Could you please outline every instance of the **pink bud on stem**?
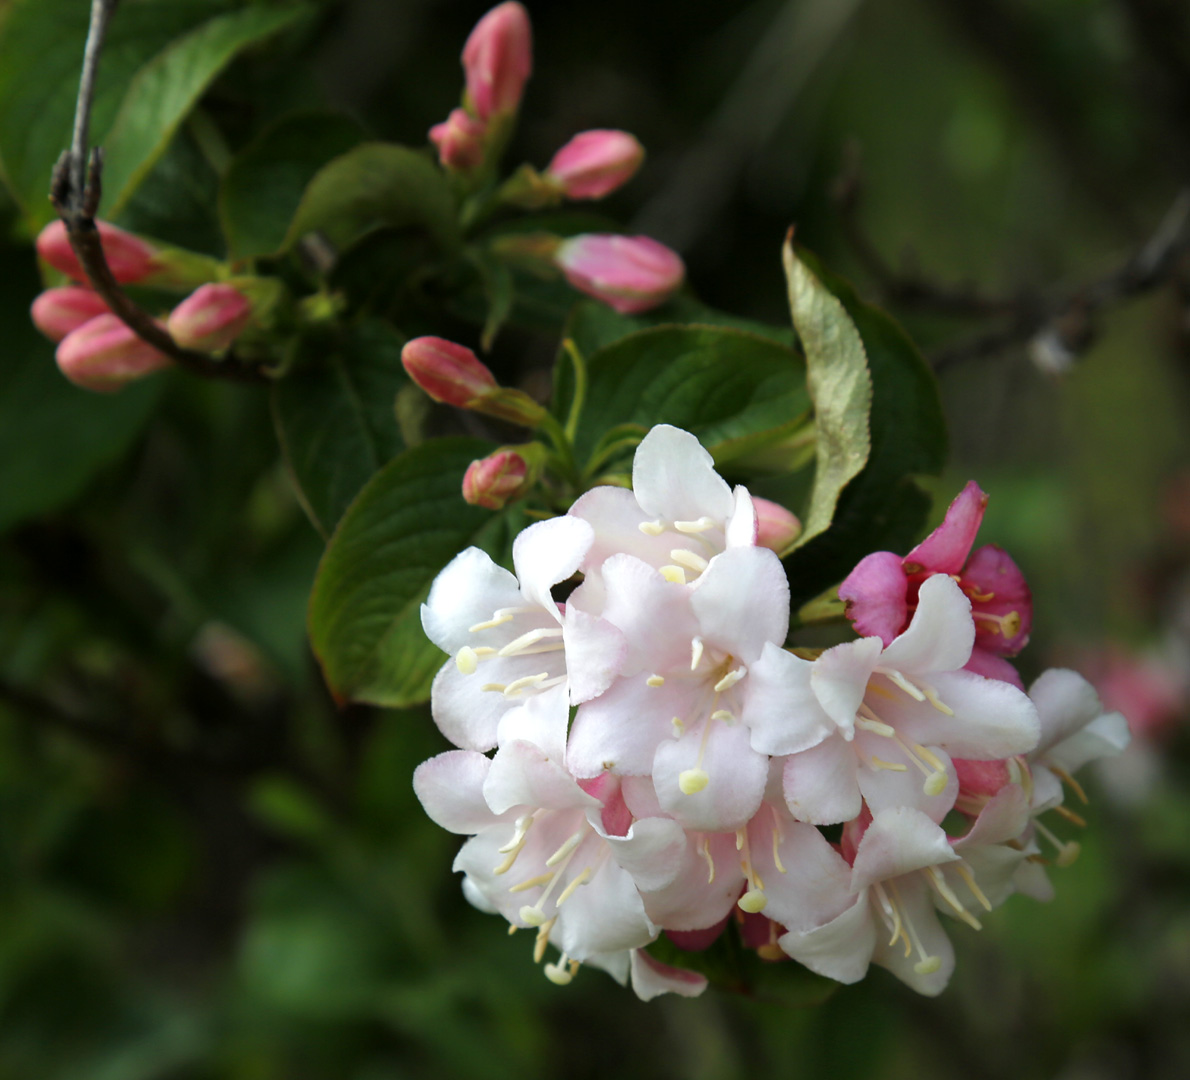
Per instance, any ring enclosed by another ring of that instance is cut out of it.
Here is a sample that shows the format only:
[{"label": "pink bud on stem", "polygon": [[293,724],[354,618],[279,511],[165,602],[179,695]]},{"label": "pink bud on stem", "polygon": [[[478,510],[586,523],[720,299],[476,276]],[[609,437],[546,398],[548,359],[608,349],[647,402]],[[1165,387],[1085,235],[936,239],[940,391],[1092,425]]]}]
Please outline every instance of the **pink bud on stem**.
[{"label": "pink bud on stem", "polygon": [[555,154],[545,174],[568,199],[599,199],[609,194],[627,182],[636,172],[644,158],[644,148],[635,137],[626,132],[614,130],[592,130],[577,134]]},{"label": "pink bud on stem", "polygon": [[467,97],[473,111],[483,122],[498,116],[514,114],[519,107],[524,85],[532,71],[532,35],[528,13],[521,4],[510,0],[495,7],[480,19],[466,41],[462,55],[466,79]]},{"label": "pink bud on stem", "polygon": [[67,335],[58,346],[56,357],[59,368],[68,379],[81,387],[100,392],[111,392],[171,364],[166,356],[142,340],[115,315],[110,313],[98,315]]},{"label": "pink bud on stem", "polygon": [[753,495],[752,499],[758,526],[757,545],[768,548],[780,554],[784,553],[800,534],[803,529],[799,518],[780,504]]},{"label": "pink bud on stem", "polygon": [[246,296],[232,285],[212,283],[201,286],[174,308],[169,317],[167,327],[170,334],[180,347],[208,352],[219,352],[231,345],[253,318],[253,306]]},{"label": "pink bud on stem", "polygon": [[[156,249],[140,238],[111,224],[102,221],[96,223],[106,260],[117,282],[124,284],[133,284],[152,276],[158,270]],[[47,225],[38,236],[36,243],[38,254],[53,267],[77,281],[84,282],[88,279],[70,244],[65,225],[61,220],[55,220]]]},{"label": "pink bud on stem", "polygon": [[463,109],[457,107],[450,114],[447,120],[432,127],[429,132],[429,138],[437,148],[440,162],[445,168],[458,172],[465,172],[476,168],[483,162],[487,124],[469,114]]},{"label": "pink bud on stem", "polygon": [[107,305],[95,290],[79,285],[71,285],[44,290],[34,301],[31,308],[32,321],[43,334],[52,341],[59,342],[73,331],[97,316],[110,312]]},{"label": "pink bud on stem", "polygon": [[500,387],[491,372],[468,348],[438,337],[426,336],[410,340],[402,349],[402,361],[406,371],[417,385],[436,401],[457,407],[483,413],[530,427],[536,427],[545,416],[545,409],[521,391]]},{"label": "pink bud on stem", "polygon": [[583,234],[570,238],[559,245],[553,257],[573,287],[607,303],[615,310],[624,314],[638,313],[656,307],[670,298],[683,283],[685,268],[681,258],[668,247],[649,237],[612,234]]},{"label": "pink bud on stem", "polygon": [[525,493],[535,482],[539,469],[532,468],[526,457],[513,448],[502,448],[485,458],[473,461],[466,471],[463,481],[462,492],[464,500],[470,504],[493,510],[501,509],[511,500]]}]

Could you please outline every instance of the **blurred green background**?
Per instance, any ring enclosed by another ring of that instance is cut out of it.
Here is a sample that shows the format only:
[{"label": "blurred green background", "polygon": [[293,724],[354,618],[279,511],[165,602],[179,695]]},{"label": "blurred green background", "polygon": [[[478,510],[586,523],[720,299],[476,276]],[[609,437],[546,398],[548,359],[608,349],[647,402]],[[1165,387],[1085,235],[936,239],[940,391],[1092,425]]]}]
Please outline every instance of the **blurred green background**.
[{"label": "blurred green background", "polygon": [[[67,385],[26,315],[39,286],[26,217],[1,195],[3,291],[0,295],[0,1036],[0,1077],[24,1080],[385,1080],[402,1077],[737,1077],[1173,1079],[1190,1075],[1190,742],[1182,729],[1190,621],[1190,270],[1183,259],[1161,287],[1096,313],[1088,341],[1064,377],[1039,371],[1023,336],[991,354],[950,362],[941,379],[952,435],[951,468],[935,482],[936,512],[973,476],[992,497],[982,538],[1008,546],[1033,585],[1037,629],[1020,665],[1028,678],[1054,662],[1100,672],[1144,652],[1167,690],[1128,760],[1096,782],[1080,861],[1053,874],[1059,896],[1048,907],[1015,897],[977,934],[956,923],[958,974],[942,999],[921,1000],[881,971],[820,1001],[789,968],[790,1001],[748,1000],[720,992],[644,1005],[596,971],[559,990],[531,963],[528,944],[464,903],[449,867],[457,841],[426,820],[409,787],[414,765],[446,746],[424,711],[335,710],[304,643],[304,603],[322,543],[299,510],[280,462],[263,392],[170,374],[104,399]],[[863,252],[871,244],[895,270],[947,289],[1005,298],[1021,309],[1109,274],[1143,246],[1190,180],[1190,6],[1178,0],[762,0],[694,6],[677,0],[529,3],[536,34],[536,67],[509,160],[543,165],[572,132],[596,126],[631,129],[650,151],[644,170],[608,209],[684,253],[696,292],[734,314],[787,323],[779,254],[786,229],[901,318],[929,357],[1006,324],[889,288]],[[238,57],[212,86],[122,220],[166,240],[211,248],[218,164],[202,148],[212,123],[236,150],[272,118],[302,106],[348,111],[381,137],[414,144],[457,103],[461,43],[486,4],[446,0],[326,0],[312,18]],[[547,363],[555,343],[505,335],[495,364],[524,371]],[[36,78],[73,96],[74,70],[35,69]],[[861,189],[849,206],[836,199],[841,174]],[[0,37],[15,6],[0,0]]]}]

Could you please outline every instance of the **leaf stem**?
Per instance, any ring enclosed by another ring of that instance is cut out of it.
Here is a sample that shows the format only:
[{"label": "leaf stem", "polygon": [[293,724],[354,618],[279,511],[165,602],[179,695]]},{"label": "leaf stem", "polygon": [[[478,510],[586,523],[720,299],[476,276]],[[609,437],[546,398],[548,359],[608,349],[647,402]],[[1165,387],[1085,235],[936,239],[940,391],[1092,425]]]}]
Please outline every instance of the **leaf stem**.
[{"label": "leaf stem", "polygon": [[588,381],[587,367],[585,359],[572,338],[566,338],[562,344],[573,365],[575,378],[575,390],[565,427],[565,433],[569,443],[573,445],[586,396]]}]

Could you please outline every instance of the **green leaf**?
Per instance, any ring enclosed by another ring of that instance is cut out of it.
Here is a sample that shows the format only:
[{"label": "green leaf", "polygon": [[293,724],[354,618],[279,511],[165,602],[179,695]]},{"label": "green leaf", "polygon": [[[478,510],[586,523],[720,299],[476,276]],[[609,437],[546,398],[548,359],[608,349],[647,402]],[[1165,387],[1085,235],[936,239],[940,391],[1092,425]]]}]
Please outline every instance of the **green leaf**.
[{"label": "green leaf", "polygon": [[860,334],[866,350],[873,388],[870,428],[871,450],[866,468],[843,490],[830,528],[786,559],[795,608],[841,580],[864,555],[876,550],[905,551],[916,541],[928,515],[931,499],[914,481],[914,475],[940,473],[946,462],[947,434],[936,379],[905,331],[886,313],[859,300],[850,284],[828,273],[804,250],[798,256],[845,307]]},{"label": "green leaf", "polygon": [[464,547],[494,537],[501,527],[501,516],[464,503],[460,493],[463,474],[470,462],[492,451],[491,444],[471,439],[437,439],[405,451],[379,471],[344,515],[321,562],[308,613],[311,641],[332,692],[339,698],[397,707],[427,699],[433,675],[446,658],[423,634],[419,608],[438,572]]},{"label": "green leaf", "polygon": [[365,132],[355,120],[340,114],[325,112],[303,112],[283,116],[236,156],[223,179],[219,200],[220,214],[230,256],[234,258],[248,258],[272,254],[280,250],[307,185],[324,165],[364,140]]},{"label": "green leaf", "polygon": [[841,490],[864,468],[870,453],[869,416],[872,399],[872,385],[863,341],[845,308],[798,258],[789,239],[783,253],[792,318],[806,357],[807,386],[814,405],[817,462],[809,509],[803,520],[803,530],[796,544],[800,547],[827,529],[832,520]]},{"label": "green leaf", "polygon": [[9,276],[0,295],[0,330],[3,334],[5,358],[0,374],[0,529],[63,506],[76,497],[94,474],[119,458],[135,440],[151,415],[161,387],[161,377],[151,378],[110,395],[99,395],[73,386],[59,373],[53,358],[53,346],[39,335],[29,320],[28,307],[38,289],[38,280],[28,252],[20,255],[6,249],[3,253]]},{"label": "green leaf", "polygon": [[[578,458],[585,461],[606,431],[630,423],[643,431],[659,423],[670,423],[694,433],[721,463],[784,436],[805,421],[810,405],[806,390],[803,360],[792,348],[742,330],[704,326],[659,326],[630,334],[588,356],[589,385],[576,440]],[[555,407],[564,416],[573,392],[573,378],[564,359],[559,363]]]},{"label": "green leaf", "polygon": [[327,539],[352,499],[379,468],[404,448],[395,412],[396,393],[409,382],[400,362],[403,339],[386,324],[374,319],[344,332],[337,341],[307,340],[304,349],[317,355],[274,384],[272,399],[275,427],[300,499],[316,528]]},{"label": "green leaf", "polygon": [[314,230],[324,231],[333,244],[343,245],[377,225],[421,225],[445,250],[454,250],[460,242],[455,201],[446,178],[426,154],[397,145],[373,142],[356,147],[323,166],[308,184],[285,239],[284,248],[291,248],[301,237]]}]

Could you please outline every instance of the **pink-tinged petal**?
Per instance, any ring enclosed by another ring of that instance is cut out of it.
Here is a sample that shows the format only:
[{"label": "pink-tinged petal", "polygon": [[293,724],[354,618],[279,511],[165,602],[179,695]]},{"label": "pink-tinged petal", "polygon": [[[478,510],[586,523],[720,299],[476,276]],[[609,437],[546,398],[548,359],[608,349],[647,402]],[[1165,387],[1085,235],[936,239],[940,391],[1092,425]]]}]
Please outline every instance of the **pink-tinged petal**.
[{"label": "pink-tinged petal", "polygon": [[651,774],[658,744],[673,737],[672,717],[688,716],[697,700],[697,689],[686,682],[671,679],[659,687],[647,686],[647,675],[641,674],[630,678],[618,679],[605,694],[580,706],[571,728],[567,750],[567,766],[578,777],[591,777],[609,769],[626,776]]},{"label": "pink-tinged petal", "polygon": [[833,735],[814,747],[784,759],[782,780],[784,797],[789,810],[796,819],[815,825],[834,824],[854,819],[861,810],[861,795],[857,780],[856,756],[851,746],[840,735]]},{"label": "pink-tinged petal", "polygon": [[881,660],[881,643],[879,638],[869,637],[829,648],[813,663],[810,677],[811,687],[824,712],[831,718],[845,738],[852,738],[857,711],[865,696],[872,673]]},{"label": "pink-tinged petal", "polygon": [[901,633],[909,617],[908,600],[908,579],[903,569],[901,557],[889,552],[876,552],[867,556],[852,570],[839,587],[839,597],[844,601],[846,615],[858,633],[864,636],[878,636],[886,647]]},{"label": "pink-tinged petal", "polygon": [[770,642],[766,644],[760,658],[749,666],[748,676],[742,683],[746,700],[740,718],[751,731],[751,746],[758,752],[775,756],[797,753],[815,746],[836,730],[834,723],[822,709],[811,688],[812,664]]},{"label": "pink-tinged petal", "polygon": [[563,764],[569,717],[568,699],[565,686],[557,685],[543,692],[514,699],[497,725],[497,744],[502,746],[517,740],[531,743],[556,763]]},{"label": "pink-tinged petal", "polygon": [[953,716],[947,715],[925,702],[919,703],[905,697],[903,701],[885,704],[881,717],[918,743],[929,746],[940,746],[952,756],[975,760],[996,760],[1027,753],[1036,746],[1039,733],[1037,713],[1028,697],[1009,683],[984,678],[965,671],[932,674],[929,681],[940,701],[953,711]]},{"label": "pink-tinged petal", "polygon": [[[1014,882],[1020,866],[1027,857],[1026,852],[1003,844],[982,845],[963,852],[965,869],[975,880],[977,886],[993,908],[999,906],[1015,891]],[[943,876],[960,902],[972,912],[978,912],[981,902],[970,889],[966,879],[954,867],[948,866],[942,870]],[[934,897],[937,908],[952,915],[956,914],[951,906],[942,902],[940,897]]]},{"label": "pink-tinged petal", "polygon": [[635,821],[625,836],[609,836],[602,833],[617,864],[631,876],[637,888],[643,891],[653,891],[668,888],[681,871],[687,845],[685,832],[675,820],[657,817]]},{"label": "pink-tinged petal", "polygon": [[[865,801],[873,814],[885,809],[903,806],[915,809],[925,814],[932,820],[940,823],[953,807],[959,791],[959,783],[948,754],[936,746],[926,748],[941,766],[946,778],[944,786],[933,794],[927,794],[924,774],[895,741],[872,733],[859,732],[853,745],[861,763],[857,771],[858,782]],[[902,771],[892,770],[876,765],[876,760],[906,767]]]},{"label": "pink-tinged petal", "polygon": [[430,819],[448,831],[461,834],[474,834],[497,823],[501,819],[491,811],[483,797],[483,788],[491,763],[484,755],[471,751],[458,750],[442,753],[418,766],[413,777],[414,791]]},{"label": "pink-tinged petal", "polygon": [[526,599],[547,610],[556,611],[557,607],[550,593],[551,587],[567,579],[577,571],[593,540],[593,531],[587,522],[567,515],[530,525],[519,534],[513,544],[513,560],[522,593]]},{"label": "pink-tinged petal", "polygon": [[995,654],[984,649],[977,644],[973,649],[970,658],[963,669],[978,675],[1006,682],[1024,691],[1024,684],[1019,673],[1012,663],[1003,657]]},{"label": "pink-tinged petal", "polygon": [[591,955],[583,962],[586,967],[600,970],[608,974],[621,986],[628,986],[631,951],[621,950],[612,953]]},{"label": "pink-tinged petal", "polygon": [[[748,547],[758,545],[758,519],[755,501],[743,485],[738,485],[733,489],[734,508],[726,524],[725,533],[725,543],[728,548],[741,546]],[[784,550],[765,545],[775,551]]]},{"label": "pink-tinged petal", "polygon": [[640,948],[631,953],[631,973],[633,990],[641,1001],[647,1001],[666,993],[673,993],[685,997],[698,997],[706,988],[708,983],[705,977],[695,972],[665,964],[657,960]]},{"label": "pink-tinged petal", "polygon": [[873,884],[900,877],[913,871],[958,860],[945,831],[925,814],[912,808],[901,807],[884,809],[873,815],[873,820],[860,841],[852,868],[852,890],[857,891]]},{"label": "pink-tinged petal", "polygon": [[1029,823],[1030,802],[1020,785],[1012,784],[999,791],[983,808],[970,829],[965,835],[954,842],[954,848],[966,858],[972,848],[988,845],[1003,844],[1021,837]]},{"label": "pink-tinged petal", "polygon": [[569,682],[570,704],[578,705],[597,697],[611,685],[625,663],[628,648],[626,638],[618,628],[606,620],[593,616],[573,606],[567,605],[563,621],[563,637]]},{"label": "pink-tinged petal", "polygon": [[558,922],[550,939],[571,958],[584,961],[592,954],[603,954],[642,947],[654,939],[658,931],[645,912],[643,901],[629,874],[610,858],[597,868],[589,881],[574,892],[558,910]]},{"label": "pink-tinged petal", "polygon": [[487,897],[471,877],[464,877],[462,881],[462,891],[465,899],[474,907],[485,914],[494,915],[500,914],[499,910]]},{"label": "pink-tinged petal", "polygon": [[782,505],[763,498],[753,497],[753,502],[757,525],[755,543],[774,551],[780,555],[785,554],[803,530],[802,524],[798,517]]},{"label": "pink-tinged petal", "polygon": [[567,513],[590,523],[594,531],[594,540],[580,568],[586,573],[599,570],[607,559],[619,553],[633,555],[655,569],[672,561],[669,554],[680,534],[671,531],[655,536],[641,532],[640,525],[655,519],[641,509],[633,492],[619,487],[601,486],[584,493],[573,505]]},{"label": "pink-tinged petal", "polygon": [[1031,806],[1032,814],[1037,815],[1064,803],[1065,793],[1061,780],[1046,766],[1034,762],[1031,768],[1033,787]]},{"label": "pink-tinged petal", "polygon": [[961,570],[978,532],[989,497],[971,480],[952,502],[941,525],[904,558],[905,572],[912,574],[923,571],[945,574],[956,574]]},{"label": "pink-tinged petal", "polygon": [[918,607],[907,630],[893,641],[885,650],[880,662],[882,666],[897,670],[906,675],[958,670],[968,662],[974,642],[975,630],[970,601],[951,578],[940,574],[927,579],[919,590]]},{"label": "pink-tinged petal", "polygon": [[622,631],[628,643],[628,657],[622,673],[628,676],[640,672],[664,674],[676,669],[688,670],[691,657],[692,639],[701,632],[691,604],[692,593],[687,587],[666,580],[659,572],[640,560],[628,555],[617,555],[605,561],[601,574],[605,588],[604,618]]},{"label": "pink-tinged petal", "polygon": [[651,775],[640,776],[622,776],[621,781],[621,794],[626,804],[635,818],[657,817],[664,815],[657,797]]},{"label": "pink-tinged petal", "polygon": [[1006,656],[1016,655],[1028,642],[1032,624],[1032,598],[1023,574],[1009,555],[996,545],[985,545],[974,552],[962,572],[961,579],[964,589],[972,599],[975,614],[978,644],[989,651]]},{"label": "pink-tinged petal", "polygon": [[872,958],[874,963],[884,967],[917,992],[927,996],[935,996],[945,989],[955,966],[953,947],[933,910],[932,892],[921,875],[897,883],[903,917],[911,921],[927,957],[936,958],[937,967],[924,973],[916,969],[922,961],[922,955],[914,950],[906,957],[902,939],[891,946],[885,937],[879,937]]},{"label": "pink-tinged petal", "polygon": [[775,553],[765,548],[740,547],[729,549],[713,558],[691,590],[691,606],[698,620],[703,641],[749,664],[758,659],[767,643],[782,644],[789,629],[789,588],[784,569]]},{"label": "pink-tinged petal", "polygon": [[1033,682],[1029,689],[1029,696],[1036,707],[1040,723],[1040,736],[1036,751],[1040,755],[1085,727],[1103,712],[1100,700],[1094,687],[1078,673],[1067,669],[1054,668],[1046,671]]},{"label": "pink-tinged petal", "polygon": [[431,695],[431,710],[435,722],[445,737],[461,749],[485,752],[496,747],[499,720],[511,706],[501,693],[481,691],[483,675],[462,675],[453,659],[446,661],[433,681]]},{"label": "pink-tinged petal", "polygon": [[1012,781],[1008,760],[975,761],[956,757],[952,763],[957,773],[962,794],[969,796],[993,796]]},{"label": "pink-tinged petal", "polygon": [[521,741],[514,741],[501,746],[493,761],[484,785],[484,796],[493,813],[501,814],[517,806],[552,809],[598,807],[599,801],[586,794],[563,768],[532,743]]},{"label": "pink-tinged petal", "polygon": [[694,521],[707,516],[717,523],[725,522],[732,514],[735,504],[731,489],[715,470],[712,455],[703,448],[695,436],[671,425],[662,424],[652,428],[639,445],[633,462],[633,489],[639,504],[646,513],[665,522]]},{"label": "pink-tinged petal", "polygon": [[1044,756],[1046,764],[1072,774],[1092,760],[1119,755],[1129,744],[1131,737],[1126,718],[1121,713],[1107,713],[1098,717],[1082,730],[1050,749]]},{"label": "pink-tinged petal", "polygon": [[[734,910],[745,881],[733,833],[699,834],[691,833],[686,835],[686,844],[679,870],[673,881],[665,888],[642,893],[648,914],[655,923],[675,932],[712,930],[710,941],[719,935],[724,919]],[[679,941],[683,948],[693,947]]]},{"label": "pink-tinged petal", "polygon": [[422,626],[428,637],[440,648],[452,655],[465,645],[492,644],[469,632],[471,626],[491,620],[495,611],[504,608],[520,606],[523,601],[515,576],[496,564],[483,550],[471,547],[457,555],[436,577],[426,602],[421,607]]},{"label": "pink-tinged petal", "polygon": [[863,892],[855,900],[853,904],[829,922],[807,931],[792,931],[781,936],[777,942],[786,954],[818,974],[849,984],[857,982],[864,977],[878,942],[877,925],[871,914],[867,893]]},{"label": "pink-tinged petal", "polygon": [[1040,902],[1049,902],[1054,899],[1055,891],[1043,864],[1024,859],[1018,866],[1014,874],[1013,885],[1017,892]]},{"label": "pink-tinged petal", "polygon": [[[763,809],[749,826],[749,841],[753,864],[765,883],[766,903],[763,914],[790,930],[809,930],[831,921],[852,905],[854,897],[850,889],[851,872],[846,862],[814,826],[779,818]],[[774,857],[774,847],[779,857],[780,867]]]},{"label": "pink-tinged petal", "polygon": [[[663,741],[657,748],[652,775],[662,810],[676,818],[688,828],[711,832],[727,832],[743,827],[758,808],[762,799],[768,772],[768,758],[751,750],[747,728],[707,719],[689,727],[680,739]],[[684,793],[680,786],[681,774],[698,768],[708,776],[706,786],[691,794]],[[703,741],[704,726],[709,723],[711,728]]]}]

